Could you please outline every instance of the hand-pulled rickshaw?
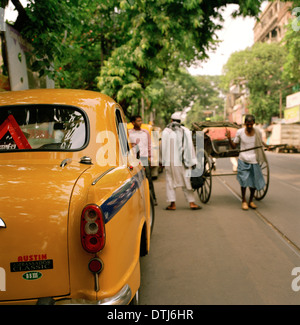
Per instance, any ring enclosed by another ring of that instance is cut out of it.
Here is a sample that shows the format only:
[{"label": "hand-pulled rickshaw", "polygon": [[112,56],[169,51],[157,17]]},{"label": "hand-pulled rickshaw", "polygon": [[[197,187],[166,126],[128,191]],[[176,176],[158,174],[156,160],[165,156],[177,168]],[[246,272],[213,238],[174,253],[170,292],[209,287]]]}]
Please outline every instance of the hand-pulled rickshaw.
[{"label": "hand-pulled rickshaw", "polygon": [[[203,172],[202,176],[204,180],[203,185],[197,191],[199,198],[202,203],[207,203],[210,199],[212,188],[212,176],[221,176],[236,175],[236,172],[230,173],[217,173],[213,172],[214,167],[213,158],[225,158],[238,157],[240,152],[239,145],[236,149],[232,149],[226,136],[226,131],[230,130],[232,139],[234,138],[237,131],[241,126],[237,124],[228,122],[213,122],[207,121],[205,122],[193,122],[191,130],[192,132],[193,142],[196,152],[197,160],[200,156],[204,158],[203,168]],[[254,196],[256,200],[262,200],[266,195],[269,185],[269,165],[267,160],[260,164],[265,181],[265,185],[263,189],[259,191],[256,190]],[[196,145],[197,131],[203,131],[204,135],[204,156],[203,153],[203,148],[199,148]],[[260,148],[260,146],[248,149],[242,151],[245,151]]]}]

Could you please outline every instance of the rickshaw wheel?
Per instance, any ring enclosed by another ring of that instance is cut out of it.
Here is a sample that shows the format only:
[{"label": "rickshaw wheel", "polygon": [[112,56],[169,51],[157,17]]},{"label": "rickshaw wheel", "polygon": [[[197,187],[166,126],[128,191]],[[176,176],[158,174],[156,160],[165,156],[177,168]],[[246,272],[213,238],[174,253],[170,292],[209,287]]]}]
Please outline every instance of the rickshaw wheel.
[{"label": "rickshaw wheel", "polygon": [[201,202],[203,203],[207,203],[209,200],[211,195],[212,185],[212,165],[210,160],[206,151],[204,153],[204,170],[203,174],[204,178],[204,183],[202,187],[198,189],[197,190],[198,195]]},{"label": "rickshaw wheel", "polygon": [[256,190],[254,196],[257,201],[262,200],[265,196],[268,190],[269,184],[269,165],[267,160],[266,162],[260,163],[260,165],[263,175],[265,181],[265,185],[264,188],[258,191],[259,190]]}]

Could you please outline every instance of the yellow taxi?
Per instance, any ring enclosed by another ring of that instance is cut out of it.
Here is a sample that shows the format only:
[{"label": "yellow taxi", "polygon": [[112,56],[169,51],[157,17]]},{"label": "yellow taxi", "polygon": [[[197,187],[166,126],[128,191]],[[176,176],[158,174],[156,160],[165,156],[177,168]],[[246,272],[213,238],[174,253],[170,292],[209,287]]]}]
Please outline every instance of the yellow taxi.
[{"label": "yellow taxi", "polygon": [[154,218],[154,208],[150,199],[148,182],[143,169],[131,153],[124,114],[120,106],[109,97],[97,92],[77,90],[55,89],[44,89],[0,93],[0,100],[0,304],[125,304],[137,302],[140,280],[140,256],[146,255],[149,251]]}]

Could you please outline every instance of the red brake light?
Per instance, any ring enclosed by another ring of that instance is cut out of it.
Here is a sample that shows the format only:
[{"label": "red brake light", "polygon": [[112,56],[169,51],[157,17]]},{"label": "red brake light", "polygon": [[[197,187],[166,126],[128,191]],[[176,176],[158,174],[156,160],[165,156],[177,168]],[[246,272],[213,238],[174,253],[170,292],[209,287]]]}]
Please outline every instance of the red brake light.
[{"label": "red brake light", "polygon": [[91,259],[88,266],[90,271],[93,273],[97,273],[96,274],[100,273],[103,268],[103,264],[101,260],[98,258],[95,258]]},{"label": "red brake light", "polygon": [[102,212],[100,208],[96,205],[88,205],[82,210],[81,221],[81,230],[80,228],[81,236],[81,242],[84,249],[89,253],[96,253],[103,249],[105,244],[105,227]]}]

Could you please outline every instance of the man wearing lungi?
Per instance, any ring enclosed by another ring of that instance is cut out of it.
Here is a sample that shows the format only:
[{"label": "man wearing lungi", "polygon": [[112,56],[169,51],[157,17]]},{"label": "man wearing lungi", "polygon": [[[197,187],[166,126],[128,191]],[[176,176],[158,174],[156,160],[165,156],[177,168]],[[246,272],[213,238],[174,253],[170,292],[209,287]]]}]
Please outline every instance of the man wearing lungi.
[{"label": "man wearing lungi", "polygon": [[[256,209],[257,207],[253,201],[255,190],[261,190],[265,185],[264,179],[260,165],[264,161],[266,161],[261,134],[259,130],[253,127],[256,118],[252,115],[246,115],[245,120],[245,128],[242,128],[237,131],[236,136],[232,142],[230,131],[227,129],[226,135],[232,148],[235,149],[238,143],[240,143],[240,151],[238,159],[237,178],[241,187],[242,201],[242,210],[248,210],[248,208]],[[248,204],[246,200],[246,189],[248,186],[250,190],[250,195]],[[252,150],[246,150],[250,148],[257,148]]]}]

